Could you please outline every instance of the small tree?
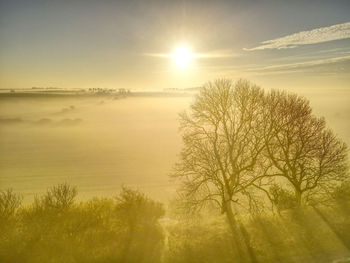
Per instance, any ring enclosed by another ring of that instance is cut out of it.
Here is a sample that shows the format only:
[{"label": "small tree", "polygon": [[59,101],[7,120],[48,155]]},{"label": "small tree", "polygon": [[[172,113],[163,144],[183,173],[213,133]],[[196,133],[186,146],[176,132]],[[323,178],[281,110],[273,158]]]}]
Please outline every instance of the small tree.
[{"label": "small tree", "polygon": [[164,215],[164,210],[162,204],[154,201],[148,198],[140,192],[129,188],[123,187],[121,192],[116,198],[116,212],[119,219],[120,219],[131,228],[137,227],[137,224],[152,224],[156,222],[160,218]]},{"label": "small tree", "polygon": [[60,210],[64,210],[70,208],[74,203],[75,199],[77,195],[77,191],[76,187],[71,186],[67,183],[62,183],[52,187],[48,189],[45,195],[39,198],[37,196],[35,199],[35,206],[38,208],[56,209]]},{"label": "small tree", "polygon": [[8,189],[6,190],[0,191],[0,220],[3,219],[8,219],[15,215],[22,202],[22,196],[19,195],[14,193],[12,189]]},{"label": "small tree", "polygon": [[123,241],[123,247],[121,253],[121,262],[138,262],[142,260],[144,262],[158,262],[160,259],[160,253],[161,249],[158,247],[162,244],[163,238],[162,230],[158,221],[164,214],[164,210],[162,204],[154,201],[148,198],[143,194],[138,191],[127,188],[124,187],[121,192],[116,198],[116,205],[115,209],[118,221],[123,231],[122,237]]},{"label": "small tree", "polygon": [[299,207],[303,201],[307,203],[319,196],[322,190],[328,190],[346,178],[347,174],[347,146],[341,140],[336,137],[332,131],[326,128],[325,120],[314,116],[308,100],[302,97],[296,95],[278,91],[272,91],[267,97],[265,108],[265,136],[266,154],[271,166],[268,173],[273,176],[279,176],[286,179],[294,190],[297,203]]}]

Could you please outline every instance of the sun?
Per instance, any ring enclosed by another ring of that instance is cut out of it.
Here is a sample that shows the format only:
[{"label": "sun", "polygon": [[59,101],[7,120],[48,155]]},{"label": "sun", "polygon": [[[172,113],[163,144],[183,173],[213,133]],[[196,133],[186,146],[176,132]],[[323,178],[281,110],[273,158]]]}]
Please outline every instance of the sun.
[{"label": "sun", "polygon": [[172,56],[177,66],[181,68],[187,68],[190,63],[193,57],[192,53],[191,53],[190,49],[184,46],[182,46],[177,48],[176,48],[173,53]]}]

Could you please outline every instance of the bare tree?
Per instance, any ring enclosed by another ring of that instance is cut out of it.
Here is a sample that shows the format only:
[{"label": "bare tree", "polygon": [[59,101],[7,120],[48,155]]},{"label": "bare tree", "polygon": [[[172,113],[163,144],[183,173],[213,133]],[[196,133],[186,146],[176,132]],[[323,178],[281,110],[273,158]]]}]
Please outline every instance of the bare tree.
[{"label": "bare tree", "polygon": [[12,189],[8,189],[6,190],[0,191],[0,220],[3,219],[7,219],[15,215],[22,202],[22,196],[14,193]]},{"label": "bare tree", "polygon": [[180,160],[176,166],[174,176],[182,178],[183,184],[182,193],[187,201],[187,205],[192,208],[200,208],[209,202],[215,203],[225,213],[233,234],[237,234],[237,223],[233,211],[232,205],[238,201],[240,195],[247,193],[248,188],[262,178],[264,171],[260,168],[263,167],[262,154],[264,147],[264,142],[262,130],[263,126],[262,104],[264,100],[264,92],[258,87],[242,80],[234,84],[229,80],[221,79],[206,84],[200,91],[191,107],[189,112],[181,114],[181,127],[184,145],[180,155]]},{"label": "bare tree", "polygon": [[329,191],[329,189],[346,178],[347,166],[347,148],[345,144],[335,136],[333,132],[326,128],[326,124],[324,118],[318,118],[314,116],[308,100],[302,97],[284,92],[276,91],[272,91],[267,97],[265,107],[265,137],[266,154],[270,162],[270,168],[268,174],[271,176],[279,176],[286,179],[294,191],[297,204],[299,206],[304,202],[309,202],[324,191]]},{"label": "bare tree", "polygon": [[57,209],[62,210],[70,208],[74,203],[75,199],[77,195],[77,188],[73,186],[71,186],[67,183],[62,183],[48,189],[46,195],[45,195],[41,197],[36,197],[35,200],[35,206],[38,208],[42,208]]}]

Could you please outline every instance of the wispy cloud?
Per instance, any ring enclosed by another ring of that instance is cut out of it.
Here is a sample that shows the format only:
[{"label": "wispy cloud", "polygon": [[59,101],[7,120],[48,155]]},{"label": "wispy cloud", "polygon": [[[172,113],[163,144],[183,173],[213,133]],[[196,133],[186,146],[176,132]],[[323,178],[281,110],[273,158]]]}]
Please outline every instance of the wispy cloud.
[{"label": "wispy cloud", "polygon": [[280,49],[295,48],[301,45],[313,44],[337,40],[350,38],[350,22],[345,23],[326,27],[319,28],[307,31],[304,31],[289,35],[283,37],[265,41],[258,46],[253,48],[245,48],[244,51],[251,51],[269,49]]},{"label": "wispy cloud", "polygon": [[312,67],[321,65],[342,62],[349,60],[350,60],[350,56],[344,56],[342,57],[331,58],[325,59],[313,60],[309,61],[293,63],[268,66],[266,66],[259,69],[260,70],[264,71],[271,70],[286,70],[298,68]]},{"label": "wispy cloud", "polygon": [[275,74],[286,73],[305,72],[306,69],[311,68],[328,65],[348,61],[350,60],[350,56],[344,56],[340,57],[314,60],[301,62],[284,64],[277,65],[273,65],[261,67],[257,67],[246,69],[245,72],[251,72],[257,74]]}]

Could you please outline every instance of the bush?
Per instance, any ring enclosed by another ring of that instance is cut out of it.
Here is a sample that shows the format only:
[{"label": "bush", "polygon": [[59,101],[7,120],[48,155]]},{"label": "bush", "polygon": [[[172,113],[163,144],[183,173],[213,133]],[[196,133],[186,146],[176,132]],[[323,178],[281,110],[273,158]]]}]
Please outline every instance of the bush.
[{"label": "bush", "polygon": [[[36,197],[34,204],[18,208],[18,198],[12,191],[1,193],[1,211],[7,211],[5,215],[11,215],[11,219],[1,224],[2,231],[0,237],[0,262],[12,263],[60,262],[64,263],[95,262],[160,262],[163,240],[163,232],[158,220],[164,213],[162,205],[148,198],[140,192],[129,189],[123,189],[116,199],[106,198],[97,198],[78,204],[74,202],[77,192],[76,188],[64,183],[51,188],[42,196]],[[11,202],[3,202],[3,200],[11,200]]]}]

